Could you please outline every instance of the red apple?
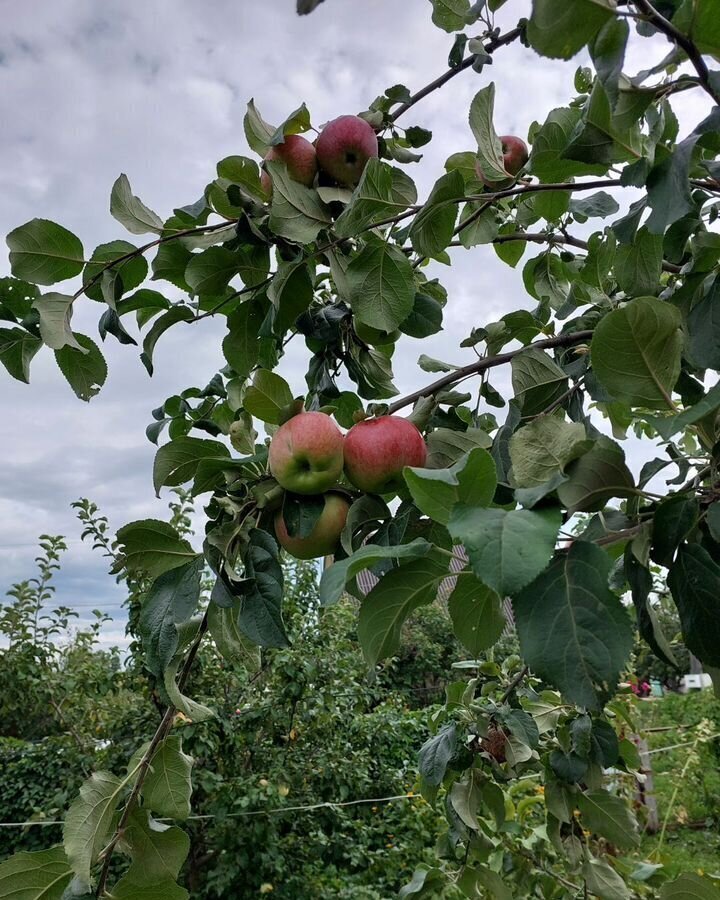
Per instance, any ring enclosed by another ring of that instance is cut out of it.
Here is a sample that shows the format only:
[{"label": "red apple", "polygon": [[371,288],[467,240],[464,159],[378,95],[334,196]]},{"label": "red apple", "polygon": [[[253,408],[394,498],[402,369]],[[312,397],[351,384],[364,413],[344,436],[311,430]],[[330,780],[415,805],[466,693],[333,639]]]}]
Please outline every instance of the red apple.
[{"label": "red apple", "polygon": [[280,545],[295,558],[306,560],[333,554],[336,549],[347,518],[350,503],[341,495],[333,492],[324,494],[325,506],[308,537],[289,536],[281,509],[275,516],[275,532]]},{"label": "red apple", "polygon": [[354,425],[346,435],[344,451],[346,476],[354,486],[363,491],[373,493],[385,493],[399,489],[404,484],[402,473],[404,466],[422,467],[426,462],[427,451],[423,437],[415,425],[402,417],[382,416],[361,421]]},{"label": "red apple", "polygon": [[320,494],[335,485],[343,470],[343,436],[336,424],[328,415],[320,412],[303,412],[293,417],[280,427],[271,440],[269,452],[269,467],[272,474],[283,488],[298,494]]},{"label": "red apple", "polygon": [[354,115],[344,115],[333,120],[324,127],[316,141],[317,160],[320,168],[341,185],[353,186],[358,183],[369,158],[378,158],[378,142],[375,130],[364,120]]},{"label": "red apple", "polygon": [[[317,157],[315,147],[306,139],[299,135],[287,135],[283,143],[272,147],[264,157],[266,161],[280,161],[286,164],[290,178],[309,187],[313,185],[317,169]],[[262,169],[260,178],[263,191],[269,197],[272,192],[272,185],[271,176]]]},{"label": "red apple", "polygon": [[[524,166],[527,162],[529,157],[528,147],[522,139],[516,136],[510,135],[504,135],[499,138],[502,146],[503,162],[504,167],[508,174],[512,176],[516,175]],[[483,174],[479,160],[476,164],[476,173],[486,186],[491,187],[499,183],[487,180]]]}]

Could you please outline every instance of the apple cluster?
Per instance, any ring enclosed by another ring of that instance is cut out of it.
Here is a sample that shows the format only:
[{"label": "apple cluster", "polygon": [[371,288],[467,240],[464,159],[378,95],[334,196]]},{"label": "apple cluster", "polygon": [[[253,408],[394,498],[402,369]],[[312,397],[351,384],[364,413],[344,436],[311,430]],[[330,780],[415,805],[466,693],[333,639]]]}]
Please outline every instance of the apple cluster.
[{"label": "apple cluster", "polygon": [[[286,135],[283,143],[271,148],[265,156],[266,161],[276,160],[285,163],[290,178],[308,187],[313,186],[318,172],[334,183],[346,187],[354,187],[359,181],[369,158],[378,158],[378,138],[372,126],[362,118],[352,115],[343,115],[329,122],[323,129],[314,143],[299,135]],[[261,174],[261,183],[264,193],[269,197],[272,192],[272,182],[269,174],[264,170]]]},{"label": "apple cluster", "polygon": [[424,466],[427,452],[423,437],[413,423],[401,417],[389,415],[359,421],[344,435],[329,415],[321,412],[302,412],[290,419],[278,429],[271,441],[269,451],[269,468],[279,485],[287,491],[300,496],[323,495],[324,506],[310,534],[304,537],[289,534],[281,508],[275,516],[275,532],[281,546],[297,559],[310,559],[335,553],[350,507],[348,496],[338,489],[338,482],[344,472],[347,481],[361,492],[383,494],[399,491],[403,484],[402,474],[404,466]]}]

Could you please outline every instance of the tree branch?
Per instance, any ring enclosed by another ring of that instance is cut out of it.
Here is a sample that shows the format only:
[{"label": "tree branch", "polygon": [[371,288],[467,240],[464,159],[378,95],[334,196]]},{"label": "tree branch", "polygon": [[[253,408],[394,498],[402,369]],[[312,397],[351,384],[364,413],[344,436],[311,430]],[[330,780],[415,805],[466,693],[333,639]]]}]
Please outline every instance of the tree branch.
[{"label": "tree branch", "polygon": [[[138,766],[135,784],[128,798],[112,838],[102,853],[103,864],[95,896],[100,899],[105,893],[112,855],[117,844],[122,837],[130,817],[136,806],[153,757],[158,747],[171,730],[177,709],[171,704],[167,709],[153,737]],[[203,638],[208,628],[208,615],[206,611],[201,622],[197,635],[186,656],[178,681],[178,687],[182,691],[186,685],[189,674]]]},{"label": "tree branch", "polygon": [[[476,55],[471,55],[460,63],[457,67],[449,69],[437,78],[411,96],[409,100],[403,103],[399,107],[388,119],[393,123],[413,106],[435,90],[441,87],[461,72],[472,66]],[[491,53],[500,47],[514,42],[522,34],[522,28],[518,26],[505,34],[491,38],[484,46],[486,52]]]},{"label": "tree branch", "polygon": [[534,342],[520,348],[490,357],[486,357],[466,366],[459,368],[428,385],[390,404],[388,408],[388,414],[393,414],[423,397],[430,396],[447,387],[485,370],[505,364],[529,348],[544,349],[573,346],[588,341],[593,335],[593,330],[582,330]]},{"label": "tree branch", "polygon": [[648,21],[660,31],[665,34],[668,40],[680,47],[685,52],[698,74],[702,86],[715,103],[720,105],[720,91],[713,87],[710,80],[710,72],[704,60],[700,51],[694,42],[680,31],[668,20],[647,0],[634,0],[635,6],[641,11]]}]

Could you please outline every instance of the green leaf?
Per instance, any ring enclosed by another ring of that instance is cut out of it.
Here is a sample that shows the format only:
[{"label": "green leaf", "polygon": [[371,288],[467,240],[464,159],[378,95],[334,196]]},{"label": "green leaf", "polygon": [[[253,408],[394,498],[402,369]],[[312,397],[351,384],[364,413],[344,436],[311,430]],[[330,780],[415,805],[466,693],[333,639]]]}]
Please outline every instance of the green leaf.
[{"label": "green leaf", "polygon": [[74,234],[58,224],[46,219],[34,219],[16,228],[7,235],[6,242],[10,251],[9,257],[12,274],[16,277],[35,284],[50,285],[74,277],[80,273],[84,265],[84,250],[81,242]]},{"label": "green leaf", "polygon": [[603,900],[630,900],[631,895],[621,876],[607,863],[598,859],[588,857],[583,864],[582,873],[589,891]]},{"label": "green leaf", "polygon": [[208,625],[210,634],[218,651],[228,662],[241,665],[252,673],[257,672],[260,667],[260,650],[258,646],[251,643],[239,629],[238,622],[242,602],[241,598],[235,598],[232,607],[221,607],[215,603],[211,603],[208,608]]},{"label": "green leaf", "polygon": [[458,743],[457,726],[453,723],[447,723],[437,733],[421,746],[418,756],[418,768],[423,781],[432,787],[439,787],[443,780],[448,765],[456,751]]},{"label": "green leaf", "polygon": [[618,444],[602,435],[588,451],[569,464],[566,471],[569,479],[558,486],[557,492],[560,502],[567,507],[569,512],[590,512],[602,510],[610,499],[617,497],[628,497],[634,493],[634,482],[632,474],[626,465],[624,452]]},{"label": "green leaf", "polygon": [[540,414],[563,395],[567,388],[567,376],[548,354],[534,347],[529,347],[513,358],[511,362],[512,384],[516,399],[522,411],[524,417],[531,417]]},{"label": "green leaf", "polygon": [[653,587],[653,579],[650,570],[635,557],[631,543],[626,548],[624,556],[625,576],[630,587],[633,603],[635,607],[639,633],[653,651],[657,657],[671,666],[677,667],[677,662],[674,656],[670,645],[659,624],[649,597]]},{"label": "green leaf", "polygon": [[412,310],[408,317],[399,324],[400,331],[412,337],[421,339],[437,333],[442,330],[443,308],[436,299],[418,291],[415,296]]},{"label": "green leaf", "polygon": [[261,303],[256,300],[250,300],[240,305],[227,319],[228,332],[222,343],[223,354],[227,362],[239,376],[244,377],[248,376],[257,364],[259,356],[259,333],[264,320],[266,313]]},{"label": "green leaf", "polygon": [[190,895],[172,879],[163,877],[149,879],[142,866],[133,865],[123,877],[112,888],[112,900],[189,900]]},{"label": "green leaf", "polygon": [[430,604],[435,600],[440,583],[448,574],[447,560],[443,561],[428,557],[413,560],[385,574],[364,599],[360,608],[357,627],[358,638],[365,658],[369,666],[374,667],[378,661],[395,654],[400,647],[402,627],[410,614],[419,606]]},{"label": "green leaf", "polygon": [[12,377],[25,383],[29,383],[29,369],[31,361],[43,344],[41,340],[23,329],[17,328],[0,328],[0,360]]},{"label": "green leaf", "polygon": [[[477,201],[471,201],[463,205],[460,215],[459,226],[459,240],[465,248],[469,249],[475,246],[493,242],[499,233],[497,211],[494,206],[489,207]],[[497,253],[497,246],[509,246],[505,244],[496,246]]]},{"label": "green leaf", "polygon": [[506,624],[500,597],[492,590],[471,576],[470,572],[466,569],[458,577],[456,585],[448,601],[448,609],[455,636],[471,655],[475,659],[480,658],[482,652],[492,646],[501,636]]},{"label": "green leaf", "polygon": [[426,440],[428,453],[426,464],[428,468],[439,469],[444,469],[456,462],[467,453],[477,446],[488,450],[492,445],[492,440],[487,433],[479,429],[471,428],[464,432],[443,428],[437,428],[432,431]]},{"label": "green leaf", "polygon": [[314,241],[320,230],[328,226],[331,221],[330,213],[315,190],[299,183],[290,178],[286,165],[278,161],[267,161],[265,165],[272,179],[273,189],[269,226],[273,233],[294,242],[305,244]]},{"label": "green leaf", "polygon": [[527,36],[531,46],[541,55],[552,58],[570,59],[590,41],[604,24],[613,17],[613,4],[604,0],[539,0],[533,0],[532,14],[527,27]]},{"label": "green leaf", "polygon": [[293,401],[292,394],[288,385],[282,377],[266,369],[260,369],[255,372],[252,384],[246,390],[244,401],[244,405],[247,412],[264,422],[272,424],[279,424],[286,409]]},{"label": "green leaf", "polygon": [[478,160],[484,177],[491,182],[507,182],[511,177],[504,167],[501,141],[495,131],[493,123],[493,116],[495,93],[495,86],[492,81],[488,86],[478,91],[471,103],[469,113],[469,124],[478,144]]},{"label": "green leaf", "polygon": [[263,120],[254,103],[252,98],[248,104],[243,123],[245,135],[248,143],[252,150],[260,156],[264,157],[270,148],[273,138],[276,129],[271,126]]},{"label": "green leaf", "polygon": [[188,437],[181,437],[173,440],[159,448],[156,454],[153,469],[153,481],[157,497],[162,486],[179,486],[189,481],[195,476],[200,460],[211,458],[230,459],[230,453],[226,445],[218,441]]},{"label": "green leaf", "polygon": [[380,546],[367,544],[346,559],[335,562],[323,572],[320,584],[320,604],[324,607],[332,605],[340,599],[348,582],[356,576],[359,572],[385,560],[412,560],[424,557],[432,550],[432,545],[423,539],[419,538],[409,543],[393,546]]},{"label": "green leaf", "polygon": [[157,342],[164,332],[179,322],[191,322],[195,317],[193,312],[188,306],[174,306],[162,314],[153,325],[143,341],[143,351],[141,355],[141,359],[150,376],[154,372],[153,360],[154,350]]},{"label": "green leaf", "polygon": [[566,181],[575,176],[594,174],[598,175],[605,174],[608,165],[567,159],[562,156],[582,116],[581,110],[577,108],[557,108],[550,112],[545,122],[535,136],[528,168],[543,182],[549,183]]},{"label": "green leaf", "polygon": [[660,900],[718,900],[718,890],[714,883],[708,878],[692,873],[684,873],[674,880],[663,885],[660,891]]},{"label": "green leaf", "polygon": [[433,23],[438,27],[449,33],[459,30],[463,28],[470,10],[470,4],[469,0],[430,0],[433,6],[432,19]]},{"label": "green leaf", "polygon": [[695,367],[720,369],[720,278],[716,278],[711,287],[699,301],[694,304],[687,317],[687,328],[689,336],[689,344],[686,355]]},{"label": "green leaf", "polygon": [[651,556],[654,561],[666,567],[671,567],[676,550],[681,543],[687,539],[698,523],[700,515],[700,507],[696,497],[683,494],[676,494],[665,498],[658,506],[653,517],[652,526],[652,547]]},{"label": "green leaf", "polygon": [[180,712],[193,722],[202,722],[214,717],[215,713],[208,707],[184,695],[176,681],[177,674],[185,658],[185,652],[199,636],[200,617],[189,619],[176,625],[177,635],[177,649],[172,659],[165,668],[162,679],[169,702]]},{"label": "green leaf", "polygon": [[409,236],[415,250],[420,255],[435,257],[447,248],[452,239],[459,208],[458,200],[464,197],[465,191],[464,181],[461,174],[456,170],[444,175],[436,182],[427,200],[419,213],[415,216],[409,231]]},{"label": "green leaf", "polygon": [[571,199],[569,205],[569,210],[577,221],[583,222],[590,218],[604,218],[619,211],[619,205],[613,196],[604,191],[600,191],[585,197],[579,197]]},{"label": "green leaf", "polygon": [[363,324],[386,331],[393,331],[411,314],[414,305],[415,289],[412,265],[407,257],[398,247],[379,240],[369,241],[352,259],[346,272],[350,303],[355,317]]},{"label": "green leaf", "polygon": [[672,407],[671,393],[679,375],[683,339],[680,329],[680,314],[676,307],[652,297],[640,297],[607,314],[596,327],[591,344],[591,355],[593,371],[605,389],[615,398],[631,406],[641,406],[652,409]]},{"label": "green leaf", "polygon": [[117,535],[116,545],[121,557],[120,566],[137,577],[146,576],[151,579],[155,579],[164,572],[192,561],[199,557],[190,544],[179,536],[177,531],[169,524],[160,520],[148,519],[129,523],[119,529]]},{"label": "green leaf", "polygon": [[200,597],[200,581],[204,565],[204,557],[199,555],[192,561],[171,569],[158,576],[144,595],[137,628],[142,638],[146,667],[159,679],[175,654],[178,646],[178,634],[176,626],[190,618],[196,610]]},{"label": "green leaf", "polygon": [[626,47],[629,35],[629,25],[625,19],[612,17],[608,20],[596,34],[589,47],[591,57],[599,79],[610,101],[611,108],[615,109],[619,94],[619,80],[622,73]]},{"label": "green leaf", "polygon": [[[113,278],[113,283],[118,280],[123,293],[138,287],[145,280],[148,270],[148,264],[144,257],[139,254],[115,266],[106,269],[109,263],[130,253],[138,252],[138,247],[126,241],[118,240],[102,244],[96,247],[82,274],[83,286],[85,286],[85,295],[92,299],[100,302],[104,301],[100,278],[102,271],[109,272]],[[96,282],[92,286],[88,286],[92,280]]]},{"label": "green leaf", "polygon": [[40,290],[36,285],[10,277],[0,277],[0,319],[15,323],[19,322],[29,316],[34,301],[40,298]]},{"label": "green leaf", "polygon": [[676,559],[668,574],[667,582],[678,610],[685,644],[705,665],[715,667],[720,666],[720,567],[705,549],[697,543],[680,546]]},{"label": "green leaf", "polygon": [[490,509],[470,506],[460,503],[452,511],[448,525],[449,532],[455,540],[464,545],[474,572],[479,579],[501,596],[514,596],[544,569],[551,557],[561,521],[560,510],[550,509],[541,511]]},{"label": "green leaf", "polygon": [[105,846],[113,828],[116,810],[127,780],[122,780],[108,772],[100,771],[94,773],[82,785],[78,796],[70,807],[65,817],[63,828],[63,840],[65,852],[73,870],[86,886],[91,883],[91,869],[97,860],[98,855]]},{"label": "green leaf", "polygon": [[404,477],[414,501],[422,513],[447,526],[452,508],[462,499],[469,505],[488,506],[492,501],[497,485],[497,476],[495,464],[490,454],[484,449],[476,448],[471,450],[452,466],[446,469],[438,469],[406,467],[404,471]]},{"label": "green leaf", "polygon": [[48,850],[32,852],[20,851],[0,863],[0,900],[62,900],[65,891],[73,877],[73,873],[63,848],[59,846]]},{"label": "green leaf", "polygon": [[[147,776],[143,784],[142,793],[145,806],[158,816],[174,819],[185,820],[190,814],[191,808],[190,803],[192,791],[191,774],[193,759],[182,751],[182,738],[178,735],[169,735],[160,744],[152,757]],[[173,878],[177,877],[178,871],[171,873]]]},{"label": "green leaf", "polygon": [[[123,850],[131,855],[134,866],[143,870],[148,881],[158,878],[176,879],[188,854],[190,846],[189,836],[179,828],[156,821],[149,814],[146,809],[135,809],[123,833],[121,846]],[[151,765],[156,769],[157,752]],[[180,738],[172,738],[178,742]]]},{"label": "green leaf", "polygon": [[481,781],[482,777],[476,770],[468,769],[463,778],[453,784],[449,794],[449,801],[455,813],[465,826],[475,831],[481,831],[482,829],[477,817],[477,813],[482,807]]},{"label": "green leaf", "polygon": [[516,485],[521,488],[530,488],[542,485],[559,472],[582,451],[586,436],[584,424],[566,422],[564,410],[557,410],[551,414],[539,417],[514,433],[510,440],[510,454],[513,470],[513,478]]},{"label": "green leaf", "polygon": [[402,212],[417,202],[417,192],[413,181],[401,170],[378,159],[370,159],[365,167],[360,181],[352,193],[350,201],[343,212],[336,220],[334,230],[338,237],[350,237],[368,228],[374,224]]},{"label": "green leaf", "polygon": [[101,351],[90,337],[75,332],[74,337],[80,349],[75,349],[67,345],[55,351],[55,358],[59,368],[76,395],[80,399],[86,401],[97,395],[104,384],[107,376],[107,365]]},{"label": "green leaf", "polygon": [[274,132],[271,141],[272,146],[276,146],[283,143],[286,136],[297,134],[308,131],[311,127],[310,113],[303,102],[300,107],[293,111]]},{"label": "green leaf", "polygon": [[192,257],[192,253],[177,240],[174,240],[161,244],[155,257],[152,262],[153,280],[164,280],[189,293],[190,288],[185,279],[186,268]]},{"label": "green leaf", "polygon": [[632,244],[621,244],[616,252],[615,271],[619,287],[629,295],[655,294],[659,291],[662,271],[662,253],[663,245],[662,236],[650,233],[648,227],[644,226],[637,231]]},{"label": "green leaf", "polygon": [[282,334],[294,325],[297,319],[311,304],[314,293],[314,273],[305,261],[296,261],[289,263],[280,263],[268,289],[268,296],[273,304],[274,310],[273,330],[275,334]]},{"label": "green leaf", "polygon": [[720,109],[716,108],[693,131],[687,138],[677,144],[671,153],[654,166],[647,179],[647,191],[648,203],[652,210],[646,224],[649,232],[662,236],[668,227],[694,209],[689,178],[693,152],[699,139],[707,132],[717,133],[720,128]]},{"label": "green leaf", "polygon": [[624,798],[611,794],[604,790],[587,791],[577,794],[577,804],[583,819],[583,825],[588,829],[598,834],[617,847],[628,849],[639,846],[640,842],[637,822]]},{"label": "green leaf", "polygon": [[73,333],[70,324],[73,311],[73,296],[52,292],[42,296],[33,302],[33,308],[38,312],[40,333],[44,343],[51,348],[57,350],[65,346],[69,346],[77,350],[83,350]]},{"label": "green leaf", "polygon": [[575,541],[567,553],[556,556],[548,568],[512,601],[523,657],[534,673],[558,688],[569,701],[590,709],[600,708],[614,686],[631,650],[633,637],[628,615],[619,599],[607,587],[611,559],[600,548],[583,541]]},{"label": "green leaf", "polygon": [[684,0],[676,11],[672,21],[675,26],[690,37],[701,53],[712,55],[716,60],[720,60],[720,27],[717,16],[717,8],[713,0]]},{"label": "green leaf", "polygon": [[[435,889],[446,884],[448,879],[442,869],[434,868],[418,867],[414,872],[411,881],[404,885],[397,894],[400,899],[414,895],[431,897],[432,894],[425,891],[426,886],[431,893]],[[308,0],[308,2],[316,2],[316,0]]]},{"label": "green leaf", "polygon": [[238,273],[238,255],[225,247],[216,246],[192,255],[185,271],[185,280],[195,294],[213,296],[222,294],[228,286],[228,282]]},{"label": "green leaf", "polygon": [[261,646],[282,647],[289,645],[282,617],[281,609],[284,583],[283,573],[278,556],[278,546],[273,536],[258,528],[251,531],[246,559],[246,574],[252,583],[245,592],[238,622],[240,628],[250,639]]},{"label": "green leaf", "polygon": [[128,179],[126,175],[121,174],[115,182],[111,191],[110,206],[111,215],[133,234],[144,234],[150,232],[162,235],[163,223],[159,216],[147,207],[138,197],[134,196]]}]

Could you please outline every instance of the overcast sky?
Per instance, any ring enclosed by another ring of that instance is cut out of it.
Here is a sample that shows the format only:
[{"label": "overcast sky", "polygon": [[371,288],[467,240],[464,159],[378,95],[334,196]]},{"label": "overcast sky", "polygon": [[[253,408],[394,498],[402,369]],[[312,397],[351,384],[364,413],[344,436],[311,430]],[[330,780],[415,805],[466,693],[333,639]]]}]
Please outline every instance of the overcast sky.
[{"label": "overcast sky", "polygon": [[[0,231],[4,234],[33,217],[49,218],[71,228],[82,240],[88,257],[97,244],[114,239],[134,240],[109,215],[109,189],[120,172],[127,173],[135,193],[164,218],[176,207],[195,201],[213,178],[215,162],[231,154],[249,154],[241,126],[246,102],[253,96],[265,120],[277,124],[304,100],[316,127],[332,117],[362,110],[385,88],[401,81],[414,91],[444,71],[452,38],[432,25],[428,0],[327,0],[310,16],[296,17],[293,0],[214,0],[210,3],[158,0],[146,4],[73,0],[20,4],[4,0],[3,32],[0,36]],[[154,377],[149,379],[133,346],[121,346],[111,337],[103,348],[110,369],[106,387],[88,405],[75,398],[46,348],[34,358],[29,387],[0,372],[0,597],[12,582],[32,576],[39,533],[64,534],[69,542],[56,599],[84,614],[96,606],[119,617],[106,632],[108,640],[122,639],[121,591],[106,573],[107,562],[79,542],[80,529],[69,504],[82,495],[98,503],[114,528],[139,517],[166,517],[168,499],[155,500],[150,479],[154,448],[143,435],[152,408],[187,386],[205,384],[223,363],[219,347],[224,324],[220,318],[192,326],[176,326],[157,344]],[[474,149],[466,115],[472,95],[492,79],[497,83],[496,124],[498,132],[526,136],[529,125],[572,97],[572,75],[583,57],[564,63],[543,60],[517,43],[498,52],[495,63],[478,75],[468,70],[413,109],[402,121],[430,128],[435,135],[420,164],[407,167],[424,198],[450,152]],[[422,343],[408,339],[395,358],[396,382],[403,394],[432,379],[414,365],[420,352],[457,362],[470,360],[456,345],[472,329],[518,307],[535,305],[523,290],[520,274],[499,262],[490,246],[457,255],[454,268],[436,267],[450,297],[444,332]],[[306,359],[299,341],[281,368],[296,394],[303,393]],[[84,298],[77,303],[72,327],[97,339],[98,304]],[[642,68],[665,53],[668,45],[635,41],[625,70]],[[684,93],[675,105],[683,124],[697,121],[706,107],[702,98]],[[496,18],[504,30],[529,13],[529,2],[510,0]],[[10,274],[5,250],[0,256],[0,275]]]}]

